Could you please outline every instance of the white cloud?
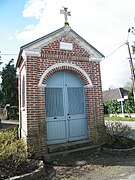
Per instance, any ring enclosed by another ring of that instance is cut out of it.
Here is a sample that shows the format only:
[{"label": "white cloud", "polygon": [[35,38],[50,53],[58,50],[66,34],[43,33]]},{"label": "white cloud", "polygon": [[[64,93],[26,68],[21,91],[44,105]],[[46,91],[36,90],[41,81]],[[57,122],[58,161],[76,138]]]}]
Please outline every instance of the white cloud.
[{"label": "white cloud", "polygon": [[29,25],[24,28],[29,31],[30,29],[30,31],[33,30],[35,26],[33,25]]},{"label": "white cloud", "polygon": [[[35,2],[34,0],[32,1],[30,0],[27,4],[25,9],[24,12],[26,13],[25,16],[26,17],[32,17],[32,16],[36,18],[40,17],[38,20],[37,24],[32,27],[30,24],[30,26],[31,28],[27,28],[29,25],[27,27],[26,26],[23,32],[18,33],[17,38],[19,40],[28,41],[26,42],[33,40],[42,36],[56,29],[61,27],[60,18],[64,18],[59,14],[60,8],[61,7],[58,2],[59,1],[50,0],[46,1],[40,0],[36,0],[36,4],[31,2]],[[38,3],[38,2],[42,4],[43,2],[44,6],[38,6],[37,10],[36,8]],[[34,11],[35,8],[36,10]]]},{"label": "white cloud", "polygon": [[36,19],[40,19],[44,11],[45,7],[45,0],[29,0],[26,4],[23,12],[23,16],[26,17],[35,17]]}]

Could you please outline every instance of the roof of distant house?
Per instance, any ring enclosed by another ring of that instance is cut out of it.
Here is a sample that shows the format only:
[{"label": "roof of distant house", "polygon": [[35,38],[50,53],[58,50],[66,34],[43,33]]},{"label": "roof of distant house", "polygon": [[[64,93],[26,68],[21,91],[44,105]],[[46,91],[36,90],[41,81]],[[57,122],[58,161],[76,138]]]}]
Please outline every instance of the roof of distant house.
[{"label": "roof of distant house", "polygon": [[123,88],[118,88],[114,89],[110,89],[105,91],[103,91],[103,100],[106,101],[115,100],[120,99],[125,97],[123,96],[127,96],[129,92],[129,91]]}]

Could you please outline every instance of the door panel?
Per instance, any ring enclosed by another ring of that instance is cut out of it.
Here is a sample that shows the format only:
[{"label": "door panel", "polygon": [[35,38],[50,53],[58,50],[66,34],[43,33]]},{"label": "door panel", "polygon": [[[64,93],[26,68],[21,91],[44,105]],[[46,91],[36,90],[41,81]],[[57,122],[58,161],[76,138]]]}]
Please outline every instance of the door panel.
[{"label": "door panel", "polygon": [[84,100],[83,87],[69,87],[68,89],[67,87],[68,101],[68,114],[73,115],[80,115],[78,114],[83,115],[84,113]]},{"label": "door panel", "polygon": [[63,80],[64,80],[63,76],[63,72],[62,71],[58,71],[60,72],[57,72],[51,75],[48,79],[46,83],[47,87],[55,87],[53,88],[58,87],[63,87]]},{"label": "door panel", "polygon": [[62,119],[60,122],[59,120],[47,122],[47,144],[54,144],[66,142],[66,132],[65,121],[64,118],[62,122]]},{"label": "door panel", "polygon": [[85,121],[86,123],[86,118],[79,118],[75,119],[71,118],[69,120],[69,141],[78,140],[87,138],[86,132],[87,128],[86,125]]},{"label": "door panel", "polygon": [[85,106],[84,89],[83,87],[69,87],[68,89],[67,87],[68,103],[68,118],[69,124],[68,122],[69,134],[69,141],[81,139],[83,139],[87,137],[86,119]]},{"label": "door panel", "polygon": [[70,71],[66,71],[64,72],[65,76],[65,82],[68,86],[69,87],[82,87],[83,85],[83,84],[79,77],[73,73],[69,72]]},{"label": "door panel", "polygon": [[50,87],[52,88],[46,88],[45,95],[46,93],[46,117],[47,135],[47,143],[50,144],[61,143],[66,141],[66,130],[65,123],[66,119],[64,115],[63,95],[63,88],[54,88]]},{"label": "door panel", "polygon": [[61,88],[46,88],[46,93],[45,91],[46,95],[46,116],[49,118],[53,117],[64,116],[64,112],[63,99],[63,89]]}]

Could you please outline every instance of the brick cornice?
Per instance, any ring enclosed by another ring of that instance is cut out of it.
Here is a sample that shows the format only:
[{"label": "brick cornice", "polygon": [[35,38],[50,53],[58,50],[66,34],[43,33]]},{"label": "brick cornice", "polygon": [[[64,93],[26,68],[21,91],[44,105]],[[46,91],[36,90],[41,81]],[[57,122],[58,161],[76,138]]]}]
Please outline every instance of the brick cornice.
[{"label": "brick cornice", "polygon": [[41,56],[41,58],[46,58],[44,59],[52,58],[57,59],[61,59],[66,60],[64,59],[69,60],[75,61],[73,60],[78,61],[87,61],[90,59],[87,57],[81,56],[67,55],[59,54],[55,54],[51,53],[47,54],[42,53]]}]

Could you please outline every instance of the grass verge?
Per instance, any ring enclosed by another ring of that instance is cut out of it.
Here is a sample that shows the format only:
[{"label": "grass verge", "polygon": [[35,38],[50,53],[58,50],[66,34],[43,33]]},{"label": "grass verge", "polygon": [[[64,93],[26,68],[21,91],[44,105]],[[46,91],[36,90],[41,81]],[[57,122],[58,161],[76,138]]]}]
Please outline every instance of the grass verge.
[{"label": "grass verge", "polygon": [[135,121],[135,118],[131,117],[133,118],[129,117],[122,117],[112,116],[114,117],[105,116],[104,119],[107,120],[112,120],[116,121],[114,120],[119,121]]}]

